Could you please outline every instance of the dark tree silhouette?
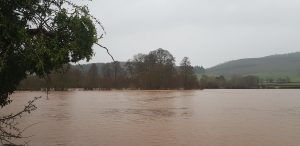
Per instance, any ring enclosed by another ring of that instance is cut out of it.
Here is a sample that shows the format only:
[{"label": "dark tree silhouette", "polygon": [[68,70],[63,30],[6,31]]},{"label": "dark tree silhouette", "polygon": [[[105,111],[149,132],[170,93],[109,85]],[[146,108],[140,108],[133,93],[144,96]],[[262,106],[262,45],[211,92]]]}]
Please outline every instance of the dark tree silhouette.
[{"label": "dark tree silhouette", "polygon": [[[95,24],[99,24],[102,28],[104,30],[100,22],[91,15],[90,14],[87,6],[79,6],[67,0],[1,0],[0,3],[0,86],[0,109],[10,103],[9,95],[15,91],[21,80],[30,75],[37,75],[41,77],[47,76],[52,70],[57,69],[70,62],[77,62],[84,59],[90,60],[93,55],[92,45],[96,44],[103,48],[107,49],[99,44],[99,41],[103,36],[98,37],[96,30]],[[1,133],[9,133],[6,129],[2,129],[4,125],[9,125],[4,120],[0,120],[0,126]],[[0,142],[12,142],[7,140],[2,134],[0,137]],[[2,112],[0,117],[7,117]],[[9,136],[12,138],[18,138],[20,137]]]},{"label": "dark tree silhouette", "polygon": [[97,64],[92,64],[87,74],[86,75],[86,83],[85,88],[91,90],[94,88],[98,87],[99,82],[98,73],[98,69],[96,65]]},{"label": "dark tree silhouette", "polygon": [[190,62],[188,57],[184,57],[181,62],[180,65],[180,71],[179,71],[181,79],[182,85],[184,89],[190,89],[197,88],[199,87],[196,75],[192,66],[191,67],[191,62]]}]

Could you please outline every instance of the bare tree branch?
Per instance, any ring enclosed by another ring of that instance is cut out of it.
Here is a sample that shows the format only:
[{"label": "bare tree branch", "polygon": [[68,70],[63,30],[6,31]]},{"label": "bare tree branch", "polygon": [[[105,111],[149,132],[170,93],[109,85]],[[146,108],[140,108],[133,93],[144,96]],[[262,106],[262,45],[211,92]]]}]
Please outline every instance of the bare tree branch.
[{"label": "bare tree branch", "polygon": [[96,43],[95,44],[102,48],[104,48],[107,52],[109,56],[110,56],[113,61],[114,63],[115,61],[114,57],[110,54],[110,53],[107,47],[100,45],[102,44]]},{"label": "bare tree branch", "polygon": [[[42,97],[34,97],[34,99],[29,101],[27,105],[25,106],[23,110],[17,113],[11,113],[11,114],[0,117],[0,144],[4,145],[5,144],[15,144],[11,141],[14,139],[18,139],[27,138],[27,137],[22,136],[22,133],[29,127],[27,127],[23,129],[17,128],[18,122],[16,121],[17,119],[22,117],[25,113],[30,113],[38,108],[34,105],[34,103],[35,101],[41,98]],[[35,122],[35,124],[28,126],[30,127],[36,124]]]}]

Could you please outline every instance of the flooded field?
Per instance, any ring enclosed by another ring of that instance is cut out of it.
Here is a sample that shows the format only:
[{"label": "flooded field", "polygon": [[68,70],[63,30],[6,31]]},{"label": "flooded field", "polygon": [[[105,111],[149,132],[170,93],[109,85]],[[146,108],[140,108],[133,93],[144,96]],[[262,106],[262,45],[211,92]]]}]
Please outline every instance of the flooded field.
[{"label": "flooded field", "polygon": [[24,140],[29,142],[29,145],[36,146],[50,146],[54,145],[73,146],[140,146],[212,146],[300,146],[300,90],[204,90],[202,91],[83,91],[51,92],[47,100],[44,92],[16,92],[12,97],[14,103],[4,109],[7,112],[13,112],[22,109],[24,104],[35,96],[43,96],[43,98],[36,102],[38,109],[33,113],[22,118],[20,127],[32,126],[25,131],[24,136],[29,136],[29,138]]}]

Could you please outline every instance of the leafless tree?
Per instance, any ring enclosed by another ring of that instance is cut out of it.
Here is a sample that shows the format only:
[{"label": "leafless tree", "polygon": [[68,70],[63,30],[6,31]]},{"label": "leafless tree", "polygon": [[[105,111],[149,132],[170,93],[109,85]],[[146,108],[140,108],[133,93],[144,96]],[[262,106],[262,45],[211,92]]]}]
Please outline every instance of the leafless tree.
[{"label": "leafless tree", "polygon": [[[17,120],[19,119],[27,113],[28,114],[37,109],[36,105],[34,105],[34,102],[39,99],[41,98],[41,96],[39,97],[34,97],[34,99],[29,101],[27,105],[25,105],[24,109],[20,111],[17,113],[13,113],[5,115],[0,115],[0,144],[5,145],[3,144],[17,145],[12,140],[16,139],[20,139],[27,138],[22,135],[22,134],[26,129],[30,127],[30,126],[23,129],[21,129],[18,127],[18,123],[19,124]],[[27,143],[25,142],[24,142],[25,144]]]}]

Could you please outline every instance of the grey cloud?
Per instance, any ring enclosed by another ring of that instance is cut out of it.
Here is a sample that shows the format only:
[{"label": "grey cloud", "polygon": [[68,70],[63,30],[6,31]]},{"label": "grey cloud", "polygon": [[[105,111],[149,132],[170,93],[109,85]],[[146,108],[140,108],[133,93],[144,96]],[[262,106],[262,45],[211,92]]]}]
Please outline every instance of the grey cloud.
[{"label": "grey cloud", "polygon": [[[256,57],[279,53],[285,53],[299,51],[300,26],[300,1],[294,0],[125,0],[95,0],[88,3],[92,13],[103,22],[108,33],[102,43],[110,48],[115,57],[120,60],[124,61],[130,58],[135,54],[140,53],[146,53],[154,49],[161,47],[170,50],[179,62],[183,56],[189,56],[194,64],[203,65],[207,67],[229,60],[247,57]],[[105,61],[111,61],[102,49],[95,47],[96,54],[92,62]]]}]

